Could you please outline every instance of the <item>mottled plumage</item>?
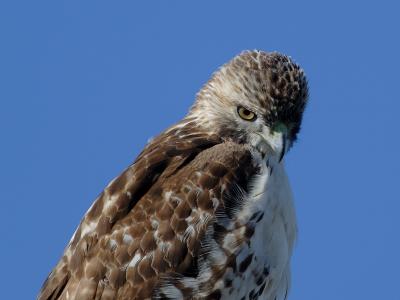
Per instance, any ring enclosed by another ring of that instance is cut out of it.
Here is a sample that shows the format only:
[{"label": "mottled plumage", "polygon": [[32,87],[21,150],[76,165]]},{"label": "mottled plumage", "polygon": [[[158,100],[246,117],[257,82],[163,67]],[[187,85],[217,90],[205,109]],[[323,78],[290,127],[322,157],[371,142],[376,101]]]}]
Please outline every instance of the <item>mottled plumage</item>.
[{"label": "mottled plumage", "polygon": [[248,51],[241,54],[219,69],[200,91],[193,106],[186,117],[150,142],[130,167],[108,185],[85,215],[59,262],[44,283],[38,299],[179,299],[286,299],[290,281],[290,258],[296,233],[296,220],[282,158],[297,137],[308,94],[306,80],[302,70],[289,58],[281,54],[256,51]]}]

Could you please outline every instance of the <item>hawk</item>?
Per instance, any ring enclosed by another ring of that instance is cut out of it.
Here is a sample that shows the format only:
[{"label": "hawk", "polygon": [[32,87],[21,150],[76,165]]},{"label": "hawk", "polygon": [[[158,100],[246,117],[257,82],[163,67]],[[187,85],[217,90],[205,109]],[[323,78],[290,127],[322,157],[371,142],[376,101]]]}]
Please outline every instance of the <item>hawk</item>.
[{"label": "hawk", "polygon": [[86,213],[59,261],[46,280],[38,296],[38,300],[59,299],[128,299],[286,299],[290,283],[290,259],[297,231],[295,214],[290,187],[285,171],[283,158],[297,137],[308,97],[307,81],[303,70],[286,55],[255,50],[243,52],[221,67],[200,90],[192,107],[184,118],[149,142],[133,163],[107,186]]}]

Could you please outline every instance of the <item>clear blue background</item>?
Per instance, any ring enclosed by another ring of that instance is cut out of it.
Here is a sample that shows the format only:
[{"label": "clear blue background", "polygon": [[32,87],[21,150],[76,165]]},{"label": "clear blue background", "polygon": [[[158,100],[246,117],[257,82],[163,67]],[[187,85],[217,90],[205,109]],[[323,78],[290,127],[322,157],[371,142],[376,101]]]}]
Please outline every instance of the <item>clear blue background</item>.
[{"label": "clear blue background", "polygon": [[33,299],[48,273],[56,263],[82,216],[103,187],[132,161],[149,138],[184,116],[199,89],[217,67],[245,49],[276,50],[290,55],[305,69],[309,79],[311,96],[299,141],[287,157],[287,165],[295,196],[299,225],[299,236],[293,259],[293,283],[290,299],[316,300],[321,299],[400,299],[399,281],[400,259],[399,132],[400,8],[392,1],[301,1],[191,1],[140,1],[147,4],[135,4],[131,1],[5,1],[0,4],[0,203],[1,299]]}]

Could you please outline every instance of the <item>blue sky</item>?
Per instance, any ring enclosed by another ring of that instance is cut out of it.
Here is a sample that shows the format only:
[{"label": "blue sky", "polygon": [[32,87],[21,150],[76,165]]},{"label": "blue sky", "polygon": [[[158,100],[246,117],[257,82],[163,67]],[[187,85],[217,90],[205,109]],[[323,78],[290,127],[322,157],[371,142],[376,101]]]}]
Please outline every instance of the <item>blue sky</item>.
[{"label": "blue sky", "polygon": [[399,299],[400,239],[400,198],[398,191],[400,182],[399,99],[399,6],[390,1],[196,1],[145,1],[141,4],[127,1],[4,1],[0,5],[0,146],[1,218],[0,225],[2,268],[0,275],[3,299],[32,299],[58,259],[84,213],[104,186],[133,160],[148,139],[185,115],[197,91],[217,67],[245,49],[276,50],[292,56],[305,70],[309,80],[311,97],[298,142],[287,157],[287,167],[294,192],[299,224],[299,236],[293,259],[293,283],[290,299]]}]

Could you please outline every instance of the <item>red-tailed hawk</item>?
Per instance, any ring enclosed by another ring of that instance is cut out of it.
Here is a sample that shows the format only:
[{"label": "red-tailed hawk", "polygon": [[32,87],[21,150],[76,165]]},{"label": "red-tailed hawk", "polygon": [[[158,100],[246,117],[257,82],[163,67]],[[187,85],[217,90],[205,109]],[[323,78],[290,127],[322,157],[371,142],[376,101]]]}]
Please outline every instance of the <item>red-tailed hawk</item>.
[{"label": "red-tailed hawk", "polygon": [[74,234],[61,259],[46,280],[38,297],[39,300],[56,299],[202,299],[286,299],[290,281],[290,259],[296,234],[296,220],[289,185],[283,163],[284,155],[296,140],[308,96],[307,82],[303,70],[287,56],[259,51],[247,51],[239,55],[219,69],[198,93],[196,100],[186,117],[162,133],[147,145],[131,166],[109,184],[91,206]]}]

